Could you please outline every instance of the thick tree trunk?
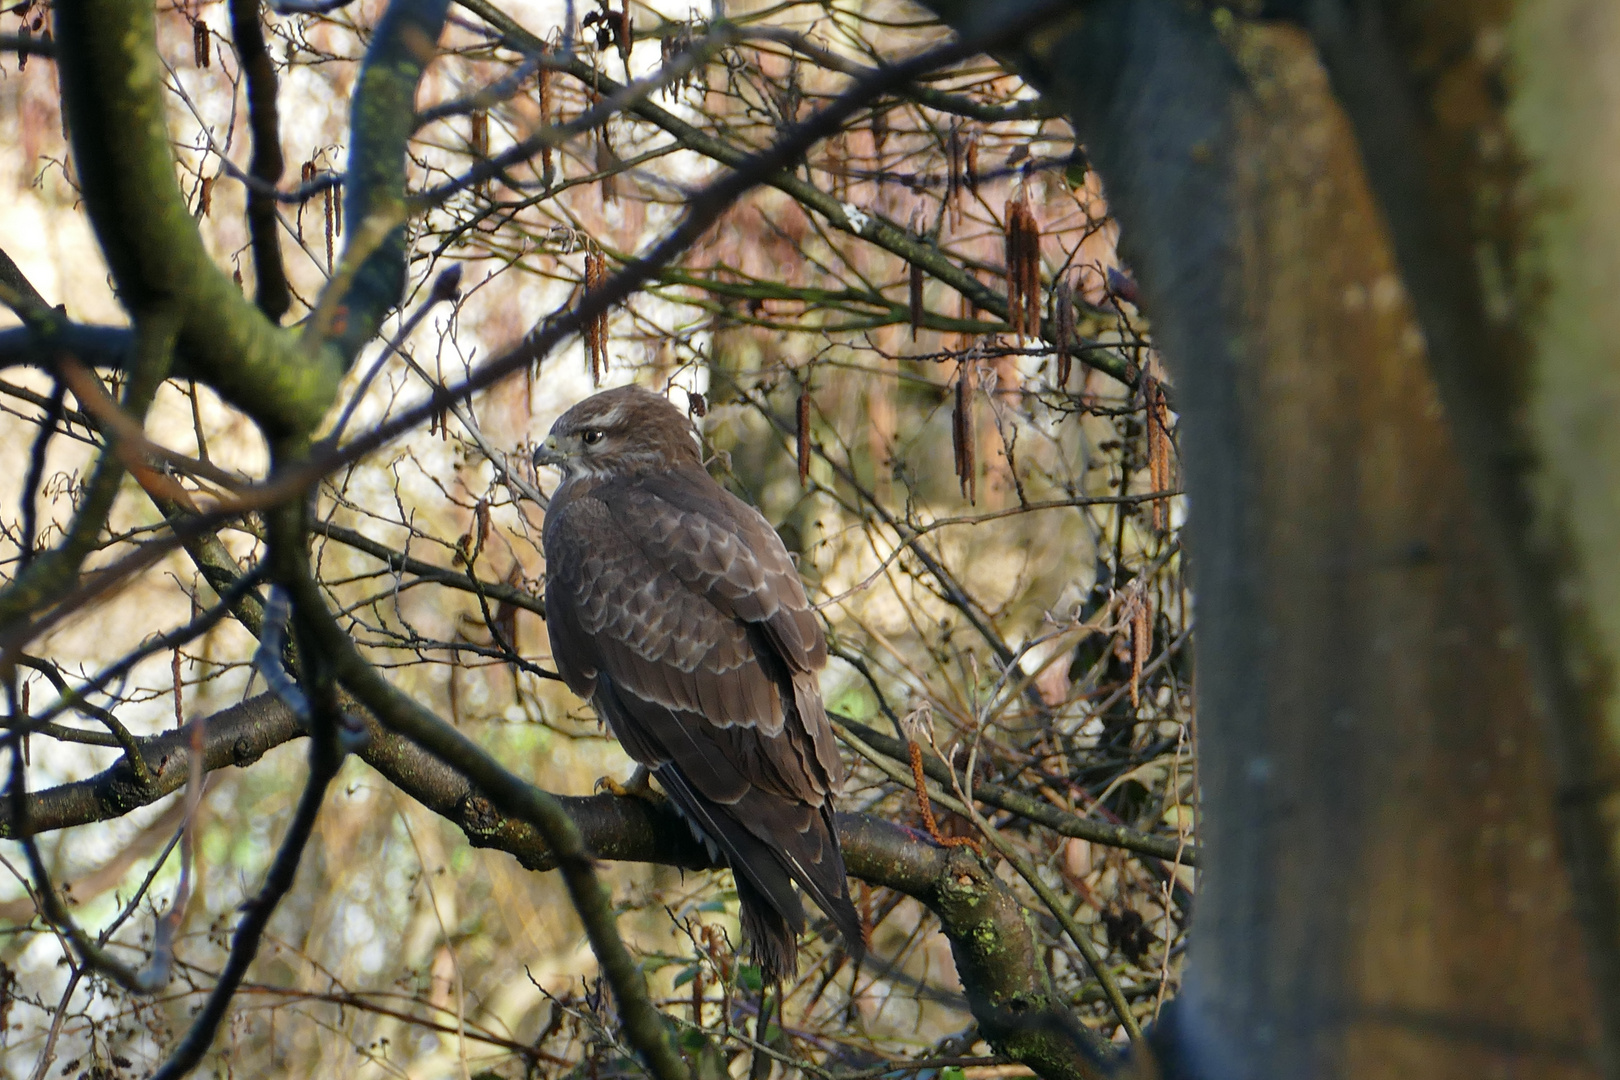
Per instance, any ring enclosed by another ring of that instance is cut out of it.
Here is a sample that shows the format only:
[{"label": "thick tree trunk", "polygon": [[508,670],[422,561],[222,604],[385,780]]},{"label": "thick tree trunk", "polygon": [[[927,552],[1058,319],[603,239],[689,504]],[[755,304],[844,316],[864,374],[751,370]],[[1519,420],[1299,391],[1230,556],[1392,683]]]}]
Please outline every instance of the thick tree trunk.
[{"label": "thick tree trunk", "polygon": [[[1161,348],[1175,372],[1192,521],[1191,546],[1199,615],[1198,678],[1204,850],[1189,987],[1158,1042],[1169,1075],[1367,1078],[1615,1075],[1602,1021],[1616,1010],[1611,760],[1617,741],[1611,670],[1620,654],[1620,437],[1608,384],[1619,384],[1607,322],[1620,319],[1609,170],[1620,160],[1602,67],[1612,23],[1570,0],[1495,26],[1450,5],[1414,5],[1434,26],[1322,2],[1299,5],[1322,48],[1293,26],[1243,23],[1171,0],[1102,0],[1036,39],[1011,62],[1067,109],[1103,179]],[[964,30],[988,4],[933,4]],[[1501,155],[1530,164],[1527,187],[1507,187]],[[1522,77],[1509,91],[1495,66],[1511,51]]]}]

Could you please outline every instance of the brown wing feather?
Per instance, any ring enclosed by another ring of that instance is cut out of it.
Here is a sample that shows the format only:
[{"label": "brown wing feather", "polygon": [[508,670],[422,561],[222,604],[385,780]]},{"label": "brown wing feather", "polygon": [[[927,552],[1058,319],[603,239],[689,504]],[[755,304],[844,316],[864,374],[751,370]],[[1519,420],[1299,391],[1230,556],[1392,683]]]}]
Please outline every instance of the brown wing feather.
[{"label": "brown wing feather", "polygon": [[772,938],[763,944],[762,961],[792,957],[804,916],[784,872],[834,918],[851,949],[861,948],[860,925],[850,901],[828,796],[842,784],[843,772],[814,675],[826,664],[826,645],[790,558],[765,519],[694,466],[645,477],[563,488],[548,511],[544,537],[548,564],[547,613],[556,665],[573,690],[591,699],[632,757],[656,771],[673,798],[701,834],[723,850],[732,868],[749,879],[748,895],[767,897],[775,914],[750,913],[751,925]]}]

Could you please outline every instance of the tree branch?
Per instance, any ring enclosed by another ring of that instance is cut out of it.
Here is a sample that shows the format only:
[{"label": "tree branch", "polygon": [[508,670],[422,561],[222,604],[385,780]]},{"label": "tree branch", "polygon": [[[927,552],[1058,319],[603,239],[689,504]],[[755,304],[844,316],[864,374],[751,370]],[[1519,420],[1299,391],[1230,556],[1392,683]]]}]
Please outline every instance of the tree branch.
[{"label": "tree branch", "polygon": [[[968,298],[978,308],[1006,319],[1008,311],[1005,295],[990,289],[936,246],[906,230],[872,208],[861,208],[862,221],[853,221],[836,198],[780,166],[759,179],[821,215],[834,228],[867,241],[906,260]],[[740,169],[756,155],[696,128],[650,100],[644,99],[631,103],[629,111],[671,134],[685,147],[734,169]],[[544,42],[488,0],[456,0],[459,5],[484,19],[516,49],[526,53],[544,50]],[[1139,374],[1133,365],[1118,356],[1076,349],[1073,354],[1083,362],[1127,384],[1134,384]],[[614,95],[624,88],[576,54],[560,65],[563,70],[604,95]],[[1012,36],[1003,24],[979,37],[966,37],[980,42],[985,51]],[[1040,336],[1050,341],[1057,340],[1056,328],[1046,319]],[[886,69],[862,69],[880,76]]]},{"label": "tree branch", "polygon": [[[847,866],[853,877],[911,895],[937,914],[952,946],[968,1000],[986,1035],[1000,1051],[1050,1077],[1089,1078],[1107,1075],[1111,1053],[1097,1036],[1078,1023],[1047,982],[1034,930],[1013,894],[965,851],[942,849],[917,832],[870,815],[841,813],[836,817]],[[355,700],[345,697],[342,707],[366,727],[370,739],[357,755],[402,791],[461,828],[474,846],[506,851],[531,871],[558,869],[558,854],[527,818],[503,810],[486,790],[472,782],[459,751],[448,761],[383,726]],[[697,870],[716,866],[673,809],[646,800],[605,795],[553,796],[590,856],[600,860],[641,862]],[[28,794],[29,816],[37,833],[118,817],[183,787],[189,772],[189,732],[175,731],[137,739],[153,779],[142,787],[122,760],[96,777]],[[286,706],[266,693],[204,720],[204,769],[250,765],[270,749],[307,735]],[[0,837],[11,837],[11,808],[0,799]],[[463,739],[474,754],[487,759],[485,752]]]},{"label": "tree branch", "polygon": [[63,0],[56,13],[64,103],[82,194],[122,303],[133,311],[164,298],[179,309],[179,346],[199,367],[198,375],[271,432],[308,431],[319,423],[331,401],[343,369],[339,358],[327,350],[303,353],[293,336],[272,325],[211,260],[176,181],[155,34],[155,8],[121,0]]},{"label": "tree branch", "polygon": [[[249,119],[254,145],[248,174],[273,190],[285,170],[280,141],[276,72],[264,39],[259,0],[230,0],[229,7],[233,39],[246,83]],[[291,299],[281,252],[276,196],[255,185],[248,188],[246,208],[255,273],[257,305],[270,321],[278,323],[290,307]]]}]

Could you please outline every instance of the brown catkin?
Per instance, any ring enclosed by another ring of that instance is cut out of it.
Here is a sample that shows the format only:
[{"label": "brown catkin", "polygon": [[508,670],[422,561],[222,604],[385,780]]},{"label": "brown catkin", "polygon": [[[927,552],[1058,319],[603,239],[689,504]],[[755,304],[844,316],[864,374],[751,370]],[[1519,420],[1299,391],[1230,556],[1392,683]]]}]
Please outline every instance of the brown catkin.
[{"label": "brown catkin", "polygon": [[796,442],[798,477],[802,488],[806,487],[808,482],[811,448],[810,432],[811,412],[811,399],[808,387],[802,389],[797,402],[797,423]]},{"label": "brown catkin", "polygon": [[947,140],[947,168],[945,202],[950,215],[952,228],[959,226],[962,212],[960,195],[962,186],[964,148],[960,121],[952,121]]},{"label": "brown catkin", "polygon": [[1072,350],[1077,343],[1074,297],[1072,281],[1066,276],[1059,279],[1054,289],[1052,302],[1055,333],[1056,364],[1057,384],[1060,389],[1067,387],[1071,372]]},{"label": "brown catkin", "polygon": [[1142,673],[1152,648],[1152,634],[1153,612],[1151,596],[1144,582],[1138,582],[1132,590],[1132,596],[1130,602],[1130,635],[1131,673],[1130,692],[1133,709],[1140,707],[1140,687]]},{"label": "brown catkin", "polygon": [[199,189],[198,217],[206,217],[210,214],[212,195],[216,178],[210,177],[202,179]]},{"label": "brown catkin", "polygon": [[209,68],[211,61],[211,36],[210,31],[206,23],[199,19],[193,22],[193,32],[194,66],[201,68]]},{"label": "brown catkin", "polygon": [[825,162],[825,168],[828,174],[830,188],[834,198],[841,201],[848,198],[848,171],[846,163],[846,149],[842,135],[827,139]]},{"label": "brown catkin", "polygon": [[909,270],[909,318],[912,342],[916,342],[923,316],[924,274],[922,268],[912,263]]},{"label": "brown catkin", "polygon": [[629,0],[623,0],[621,10],[618,14],[615,35],[621,60],[628,64],[633,43],[633,27]]},{"label": "brown catkin", "polygon": [[[586,323],[585,340],[593,385],[600,385],[601,376],[607,366],[608,313],[604,310]],[[605,258],[595,246],[587,249],[585,259],[585,287],[587,296],[594,292],[606,278]]]},{"label": "brown catkin", "polygon": [[963,495],[968,498],[971,504],[976,504],[976,436],[973,411],[973,370],[970,362],[959,365],[952,420],[953,449],[957,474]]},{"label": "brown catkin", "polygon": [[[301,182],[307,185],[316,175],[316,162],[312,159],[302,164],[301,169]],[[300,239],[303,239],[302,226],[302,218],[306,202],[302,200],[298,203],[296,215],[296,230]]]},{"label": "brown catkin", "polygon": [[[1146,422],[1151,489],[1155,492],[1169,491],[1173,484],[1171,460],[1171,442],[1168,430],[1168,407],[1165,393],[1161,384],[1149,375],[1144,375],[1143,386],[1146,403]],[[1151,523],[1153,530],[1162,531],[1168,526],[1168,501],[1160,497],[1151,503]]]},{"label": "brown catkin", "polygon": [[1008,319],[1011,330],[1022,344],[1026,337],[1037,337],[1040,332],[1040,303],[1039,260],[1040,230],[1027,196],[1027,190],[1021,188],[1006,204],[1006,265],[1008,296]]},{"label": "brown catkin", "polygon": [[[543,128],[551,123],[552,109],[550,83],[550,69],[541,66],[537,76],[537,102],[539,113],[539,125]],[[540,154],[543,181],[549,185],[553,172],[553,151],[551,145],[547,144],[541,147]]]},{"label": "brown catkin", "polygon": [[[489,119],[488,112],[484,110],[477,110],[470,115],[470,133],[469,144],[471,153],[478,162],[487,161],[489,149]],[[478,181],[475,190],[481,195],[488,196],[490,184],[489,178]]]},{"label": "brown catkin", "polygon": [[328,275],[332,274],[334,263],[334,226],[335,222],[334,205],[334,195],[332,187],[327,187],[324,191],[324,227],[326,262],[326,267]]},{"label": "brown catkin", "polygon": [[977,133],[973,133],[967,138],[964,155],[964,180],[968,188],[973,194],[978,195],[979,149],[979,142]]}]

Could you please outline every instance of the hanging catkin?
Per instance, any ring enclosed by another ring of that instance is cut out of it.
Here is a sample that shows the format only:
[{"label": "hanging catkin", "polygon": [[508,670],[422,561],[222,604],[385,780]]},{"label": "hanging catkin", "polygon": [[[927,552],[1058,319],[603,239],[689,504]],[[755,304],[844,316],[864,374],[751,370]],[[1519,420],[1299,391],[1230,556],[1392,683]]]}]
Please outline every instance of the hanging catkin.
[{"label": "hanging catkin", "polygon": [[1040,333],[1040,229],[1028,200],[1027,190],[1022,187],[1006,203],[1006,257],[1008,297],[1008,319],[1011,330],[1022,345],[1026,337],[1037,337]]},{"label": "hanging catkin", "polygon": [[334,189],[329,186],[324,189],[324,230],[326,261],[326,268],[329,276],[333,271],[335,243],[334,245],[335,206]]},{"label": "hanging catkin", "polygon": [[909,269],[909,288],[908,299],[910,328],[912,341],[916,342],[923,316],[924,273],[921,267],[913,263]]},{"label": "hanging catkin", "polygon": [[1073,288],[1071,279],[1065,276],[1059,279],[1054,288],[1052,302],[1053,310],[1052,314],[1056,340],[1054,344],[1055,348],[1057,384],[1061,390],[1067,387],[1071,371],[1072,350],[1077,343],[1077,334]]},{"label": "hanging catkin", "polygon": [[808,482],[811,451],[810,426],[811,420],[811,399],[808,385],[801,390],[797,403],[797,419],[796,442],[798,477],[802,488],[806,487]]},{"label": "hanging catkin", "polygon": [[[549,68],[541,66],[537,76],[537,102],[539,113],[539,124],[542,129],[550,124],[552,115]],[[549,185],[553,172],[553,150],[549,142],[542,145],[540,152],[543,182]]]},{"label": "hanging catkin", "polygon": [[[593,385],[600,385],[601,376],[607,366],[608,313],[605,309],[587,320],[584,335]],[[606,278],[606,259],[594,245],[586,249],[584,282],[587,299],[593,294]]]},{"label": "hanging catkin", "polygon": [[952,121],[947,140],[947,171],[945,200],[952,228],[959,227],[961,218],[961,193],[964,168],[964,147],[960,121]]},{"label": "hanging catkin", "polygon": [[[478,110],[470,114],[469,149],[477,164],[487,161],[489,150],[489,118],[487,110]],[[487,195],[489,190],[489,178],[478,181],[475,190],[481,195]]]},{"label": "hanging catkin", "polygon": [[973,411],[974,374],[972,362],[965,362],[959,365],[955,389],[955,398],[952,416],[952,435],[956,472],[963,495],[968,498],[971,504],[976,504],[976,436]]},{"label": "hanging catkin", "polygon": [[209,68],[211,63],[211,35],[209,27],[200,19],[193,21],[194,66],[201,68]]},{"label": "hanging catkin", "polygon": [[1131,671],[1130,694],[1133,709],[1140,707],[1140,693],[1141,677],[1152,648],[1153,605],[1151,595],[1144,580],[1139,578],[1132,582],[1126,606],[1129,614]]},{"label": "hanging catkin", "polygon": [[[1171,455],[1171,441],[1168,429],[1168,406],[1165,392],[1158,380],[1144,372],[1143,387],[1146,404],[1146,425],[1151,490],[1156,493],[1171,490],[1173,483]],[[1151,502],[1151,525],[1154,530],[1161,531],[1168,526],[1168,500],[1159,497]]]}]

